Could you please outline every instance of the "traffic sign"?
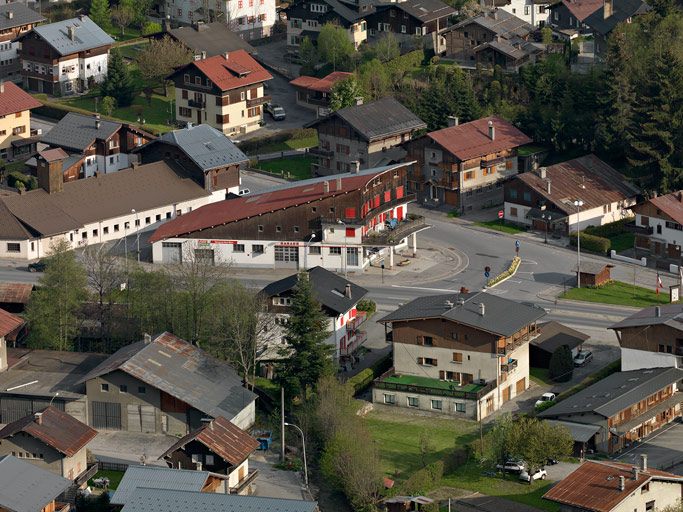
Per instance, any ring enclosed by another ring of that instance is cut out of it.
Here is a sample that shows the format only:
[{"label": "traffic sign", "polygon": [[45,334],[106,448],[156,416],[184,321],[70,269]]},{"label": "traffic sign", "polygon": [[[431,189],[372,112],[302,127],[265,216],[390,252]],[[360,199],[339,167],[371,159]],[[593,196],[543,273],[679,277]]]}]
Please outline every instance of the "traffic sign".
[{"label": "traffic sign", "polygon": [[484,274],[485,278],[489,278],[490,277],[490,273],[489,271],[485,271]]},{"label": "traffic sign", "polygon": [[518,248],[522,245],[521,244],[520,240],[516,240],[515,243],[515,247]]},{"label": "traffic sign", "polygon": [[503,210],[499,210],[498,213],[498,218],[501,219],[504,217],[504,212]]}]

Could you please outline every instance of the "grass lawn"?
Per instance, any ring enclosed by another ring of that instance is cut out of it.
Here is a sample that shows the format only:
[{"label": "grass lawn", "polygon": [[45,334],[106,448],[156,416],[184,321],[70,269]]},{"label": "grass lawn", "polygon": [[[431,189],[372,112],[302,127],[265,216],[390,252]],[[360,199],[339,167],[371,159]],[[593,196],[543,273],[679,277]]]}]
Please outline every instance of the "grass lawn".
[{"label": "grass lawn", "polygon": [[458,391],[475,392],[482,388],[483,386],[476,384],[468,384],[464,386],[457,386],[450,382],[426,377],[406,375],[394,375],[383,379],[383,381],[393,383],[411,385],[446,390],[453,389],[457,389]]},{"label": "grass lawn", "polygon": [[590,302],[630,306],[637,307],[645,307],[660,304],[668,304],[668,293],[663,291],[658,295],[653,290],[617,281],[613,282],[600,288],[572,288],[563,293],[560,298]]},{"label": "grass lawn", "polygon": [[122,36],[120,28],[114,28],[108,32],[111,37],[115,40],[114,46],[127,41],[141,37],[140,29],[129,27],[125,29],[125,34]]},{"label": "grass lawn", "polygon": [[302,157],[283,158],[275,160],[262,161],[257,164],[257,168],[270,172],[278,174],[282,174],[287,177],[285,173],[288,173],[290,177],[298,180],[311,178],[311,165],[315,160],[314,158],[302,156]]},{"label": "grass lawn", "polygon": [[113,490],[117,489],[125,472],[120,471],[104,470],[99,470],[95,475],[88,483],[91,487],[94,487],[92,483],[93,479],[104,477],[108,478],[110,482],[109,489]]},{"label": "grass lawn", "polygon": [[628,249],[632,249],[634,247],[634,243],[635,237],[633,233],[624,233],[610,237],[611,245],[611,249],[614,250],[618,253]]},{"label": "grass lawn", "polygon": [[136,56],[139,51],[143,50],[148,43],[146,40],[141,42],[118,47],[118,50],[124,58],[127,58],[133,60]]},{"label": "grass lawn", "polygon": [[556,384],[549,378],[549,370],[545,368],[533,368],[533,367],[529,369],[530,379],[538,384],[551,384],[549,385]]},{"label": "grass lawn", "polygon": [[548,148],[544,146],[532,144],[522,146],[518,148],[518,156],[529,156],[536,153],[539,153],[543,151],[547,151]]},{"label": "grass lawn", "polygon": [[274,153],[280,151],[284,151],[309,147],[314,147],[318,145],[317,134],[308,137],[294,138],[288,140],[280,143],[267,144],[258,148],[258,150],[254,153],[263,154]]},{"label": "grass lawn", "polygon": [[501,220],[493,220],[491,221],[485,221],[475,222],[475,225],[498,231],[510,234],[513,234],[525,232],[525,230],[519,227],[514,225],[501,223]]},{"label": "grass lawn", "polygon": [[256,377],[255,386],[261,390],[272,399],[276,402],[278,402],[280,395],[280,389],[278,385],[273,381],[262,377]]}]

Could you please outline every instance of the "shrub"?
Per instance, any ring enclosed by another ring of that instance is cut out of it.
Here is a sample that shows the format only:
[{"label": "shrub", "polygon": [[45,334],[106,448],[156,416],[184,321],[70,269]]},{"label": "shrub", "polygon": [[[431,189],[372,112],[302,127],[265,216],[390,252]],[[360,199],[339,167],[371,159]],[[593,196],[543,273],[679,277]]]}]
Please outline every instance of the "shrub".
[{"label": "shrub", "polygon": [[487,283],[488,287],[492,286],[498,283],[504,279],[513,275],[517,270],[521,262],[521,258],[516,255],[513,259],[511,264],[508,269],[504,271],[500,274],[490,279]]},{"label": "shrub", "polygon": [[[611,247],[611,242],[608,238],[592,235],[581,231],[581,249],[589,252],[593,252],[599,254],[607,254]],[[570,233],[570,242],[572,246],[577,246],[577,237],[576,233]]]},{"label": "shrub", "polygon": [[573,374],[574,365],[571,351],[567,345],[562,345],[552,353],[549,365],[549,377],[558,382],[565,382],[570,380]]},{"label": "shrub", "polygon": [[439,483],[443,476],[444,466],[444,461],[438,461],[428,465],[414,473],[403,485],[402,492],[411,495],[417,495],[426,493]]},{"label": "shrub", "polygon": [[591,235],[607,238],[610,238],[627,232],[625,225],[633,220],[632,218],[627,218],[599,226],[591,226],[585,229],[584,233]]},{"label": "shrub", "polygon": [[35,177],[24,174],[18,171],[13,171],[8,174],[7,181],[9,187],[14,187],[18,189],[31,190],[37,187],[37,181]]},{"label": "shrub", "polygon": [[374,314],[376,311],[376,303],[369,299],[362,299],[357,304],[357,310],[365,312],[369,315],[367,316]]},{"label": "shrub", "polygon": [[539,413],[555,405],[555,402],[551,401],[545,401],[535,406],[535,410],[538,414]]},{"label": "shrub", "polygon": [[360,372],[356,375],[347,380],[347,384],[353,387],[354,395],[363,390],[368,387],[372,382],[375,376],[373,370],[370,368],[365,368]]},{"label": "shrub", "polygon": [[142,36],[148,36],[162,32],[162,28],[161,24],[153,22],[147,22],[142,26],[141,33]]}]

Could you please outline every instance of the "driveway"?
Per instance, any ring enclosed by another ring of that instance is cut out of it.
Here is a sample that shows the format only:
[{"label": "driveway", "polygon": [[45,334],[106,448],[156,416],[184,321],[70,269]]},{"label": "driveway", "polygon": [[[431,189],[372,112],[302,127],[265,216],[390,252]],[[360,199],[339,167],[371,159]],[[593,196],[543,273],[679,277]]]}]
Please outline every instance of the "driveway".
[{"label": "driveway", "polygon": [[146,464],[166,466],[165,462],[157,460],[161,455],[177,441],[177,437],[160,434],[148,434],[123,431],[110,432],[100,431],[88,447],[95,457],[101,461],[134,465],[142,463],[143,456]]},{"label": "driveway", "polygon": [[260,472],[255,481],[255,496],[289,499],[307,499],[303,491],[303,483],[298,472],[277,469],[273,466],[277,461],[277,455],[272,453],[265,454],[262,452],[258,452],[249,459],[250,469],[256,469]]},{"label": "driveway", "polygon": [[683,425],[678,420],[659,430],[631,449],[624,452],[617,457],[618,461],[634,464],[635,465],[640,463],[640,454],[647,454],[648,458],[648,466],[653,468],[662,469],[668,471],[672,469],[679,475],[683,475]]}]

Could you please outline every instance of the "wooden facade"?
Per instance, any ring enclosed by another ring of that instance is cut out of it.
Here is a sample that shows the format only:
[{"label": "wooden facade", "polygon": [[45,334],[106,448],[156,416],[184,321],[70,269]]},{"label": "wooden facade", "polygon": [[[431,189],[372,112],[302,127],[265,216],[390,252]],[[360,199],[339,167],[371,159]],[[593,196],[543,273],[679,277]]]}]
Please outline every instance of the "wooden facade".
[{"label": "wooden facade", "polygon": [[644,326],[626,327],[621,327],[617,329],[617,334],[619,342],[621,348],[633,349],[666,354],[673,354],[679,356],[683,356],[683,331],[662,323],[660,324],[647,326],[647,336],[643,335]]},{"label": "wooden facade", "polygon": [[391,4],[387,7],[382,7],[376,8],[375,12],[368,14],[365,18],[371,35],[379,35],[383,32],[392,32],[396,34],[407,35],[424,35],[439,31],[447,26],[448,22],[448,15],[432,20],[425,22],[411,15],[400,7],[398,4]]}]

